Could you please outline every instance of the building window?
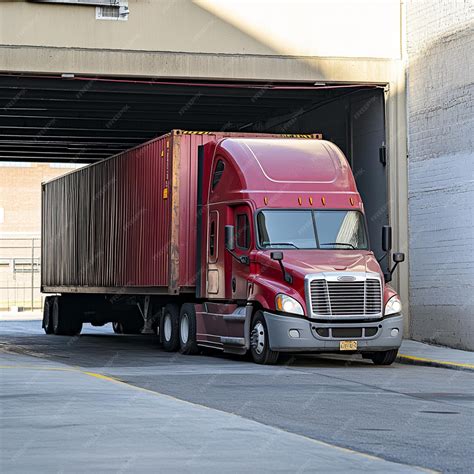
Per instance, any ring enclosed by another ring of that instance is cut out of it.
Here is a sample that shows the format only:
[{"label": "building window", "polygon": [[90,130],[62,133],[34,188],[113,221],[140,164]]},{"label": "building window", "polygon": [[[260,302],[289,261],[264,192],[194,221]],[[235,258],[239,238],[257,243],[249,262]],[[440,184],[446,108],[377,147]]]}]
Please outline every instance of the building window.
[{"label": "building window", "polygon": [[0,161],[0,167],[15,167],[22,168],[31,167],[32,165],[32,163],[30,162],[14,161]]},{"label": "building window", "polygon": [[87,165],[88,164],[80,163],[75,163],[65,162],[67,163],[61,162],[63,163],[51,163],[49,164],[50,168],[59,168],[74,169],[78,169],[83,167]]}]

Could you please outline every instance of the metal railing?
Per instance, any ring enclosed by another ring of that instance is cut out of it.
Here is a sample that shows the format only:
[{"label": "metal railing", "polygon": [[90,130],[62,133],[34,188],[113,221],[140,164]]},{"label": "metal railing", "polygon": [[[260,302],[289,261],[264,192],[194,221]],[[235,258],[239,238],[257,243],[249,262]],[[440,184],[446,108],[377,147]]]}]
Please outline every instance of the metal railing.
[{"label": "metal railing", "polygon": [[19,310],[28,310],[32,311],[41,308],[43,298],[40,291],[41,239],[34,237],[32,238],[0,238],[0,310],[4,311]]}]

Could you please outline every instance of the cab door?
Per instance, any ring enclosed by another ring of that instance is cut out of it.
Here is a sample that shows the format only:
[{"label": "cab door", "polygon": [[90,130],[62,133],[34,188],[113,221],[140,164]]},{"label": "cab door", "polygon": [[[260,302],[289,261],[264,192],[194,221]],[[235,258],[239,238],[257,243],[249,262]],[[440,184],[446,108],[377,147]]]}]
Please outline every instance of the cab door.
[{"label": "cab door", "polygon": [[251,208],[247,205],[240,205],[233,208],[232,219],[231,223],[234,227],[235,231],[235,257],[245,257],[247,261],[240,261],[236,258],[232,258],[230,286],[231,299],[238,300],[247,300],[248,296],[248,277],[250,267],[248,261],[253,242],[253,232],[251,215]]}]

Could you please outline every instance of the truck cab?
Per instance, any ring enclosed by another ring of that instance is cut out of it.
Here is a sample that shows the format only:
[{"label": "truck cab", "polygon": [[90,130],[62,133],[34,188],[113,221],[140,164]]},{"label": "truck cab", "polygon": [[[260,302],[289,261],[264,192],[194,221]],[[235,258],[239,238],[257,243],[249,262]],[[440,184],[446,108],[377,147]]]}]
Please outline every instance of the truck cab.
[{"label": "truck cab", "polygon": [[[402,339],[403,319],[400,299],[388,283],[395,267],[384,272],[370,248],[364,207],[349,164],[340,149],[332,143],[324,140],[257,138],[225,138],[201,147],[199,155],[197,230],[198,235],[196,297],[189,315],[194,324],[180,325],[181,345],[186,347],[186,336],[196,346],[205,346],[236,353],[250,351],[255,362],[263,364],[275,363],[282,352],[336,352],[359,353],[379,364],[387,365],[394,361]],[[390,255],[391,239],[390,227],[383,228],[384,251]],[[395,266],[405,257],[398,252],[394,256]]]}]

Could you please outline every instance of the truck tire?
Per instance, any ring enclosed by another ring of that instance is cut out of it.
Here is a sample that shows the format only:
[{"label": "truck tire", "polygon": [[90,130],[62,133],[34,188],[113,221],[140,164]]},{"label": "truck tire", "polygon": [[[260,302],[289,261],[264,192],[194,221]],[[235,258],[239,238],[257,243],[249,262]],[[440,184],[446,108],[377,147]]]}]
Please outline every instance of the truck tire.
[{"label": "truck tire", "polygon": [[160,322],[160,334],[164,350],[168,352],[176,352],[179,348],[180,344],[179,329],[179,309],[178,305],[173,304],[169,304],[165,306]]},{"label": "truck tire", "polygon": [[194,355],[199,353],[199,348],[196,341],[196,317],[194,304],[189,303],[185,303],[181,308],[180,314],[179,327],[180,351],[181,353],[189,355]]},{"label": "truck tire", "polygon": [[398,349],[394,349],[386,351],[376,352],[375,352],[371,354],[370,358],[375,365],[390,365],[394,362],[396,358],[398,353]]},{"label": "truck tire", "polygon": [[115,334],[123,334],[123,331],[122,326],[120,322],[113,322],[112,324],[113,330]]},{"label": "truck tire", "polygon": [[43,317],[42,326],[46,334],[52,334],[54,333],[52,316],[52,301],[53,297],[48,295],[45,299],[43,309]]},{"label": "truck tire", "polygon": [[273,365],[277,363],[279,355],[279,352],[271,350],[269,346],[269,340],[268,331],[264,317],[261,312],[257,312],[252,322],[250,337],[251,344],[250,345],[250,349],[252,357],[255,363],[265,365]]},{"label": "truck tire", "polygon": [[75,311],[63,302],[60,296],[54,296],[52,304],[52,317],[53,331],[55,335],[64,335],[71,336],[78,335],[82,329],[82,322]]}]

